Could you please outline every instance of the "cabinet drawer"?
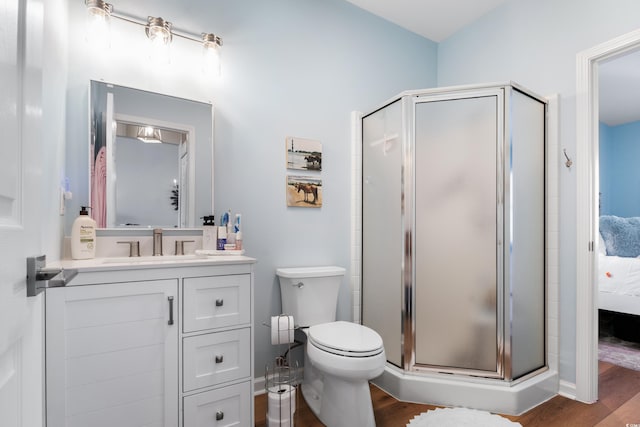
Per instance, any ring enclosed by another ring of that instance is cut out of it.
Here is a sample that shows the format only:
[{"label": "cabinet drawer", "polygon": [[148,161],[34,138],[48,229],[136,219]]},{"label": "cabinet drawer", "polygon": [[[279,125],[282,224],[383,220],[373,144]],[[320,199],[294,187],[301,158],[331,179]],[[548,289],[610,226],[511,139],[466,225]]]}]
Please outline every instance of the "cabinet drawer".
[{"label": "cabinet drawer", "polygon": [[250,342],[250,328],[239,329],[184,338],[183,343],[183,388],[185,392],[250,376],[251,347]]},{"label": "cabinet drawer", "polygon": [[251,401],[251,381],[226,387],[185,397],[183,402],[184,414],[184,427],[214,426],[219,427],[231,426],[238,427],[250,427],[252,402]]},{"label": "cabinet drawer", "polygon": [[249,274],[238,275],[216,276],[192,278],[185,278],[183,285],[183,326],[184,332],[191,332],[250,323],[251,316],[250,309],[250,288],[251,280]]}]

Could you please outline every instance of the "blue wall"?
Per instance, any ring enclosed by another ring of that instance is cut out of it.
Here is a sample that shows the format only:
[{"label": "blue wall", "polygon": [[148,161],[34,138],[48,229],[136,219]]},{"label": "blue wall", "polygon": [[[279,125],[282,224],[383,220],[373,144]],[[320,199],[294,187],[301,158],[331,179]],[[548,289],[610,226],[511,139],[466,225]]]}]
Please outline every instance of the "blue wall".
[{"label": "blue wall", "polygon": [[601,214],[606,215],[614,215],[622,217],[636,217],[640,215],[640,121],[638,121],[616,126],[610,126],[600,123],[600,187],[602,205]]},{"label": "blue wall", "polygon": [[[558,94],[560,101],[559,149],[566,148],[568,154],[574,158],[576,143],[576,55],[599,44],[634,30],[639,27],[640,2],[633,0],[618,0],[611,2],[596,0],[510,0],[439,44],[438,51],[438,86],[472,83],[513,80],[542,95]],[[570,169],[560,166],[559,211],[560,219],[559,230],[560,320],[560,378],[568,383],[575,383],[576,342],[576,180],[575,167]]]}]

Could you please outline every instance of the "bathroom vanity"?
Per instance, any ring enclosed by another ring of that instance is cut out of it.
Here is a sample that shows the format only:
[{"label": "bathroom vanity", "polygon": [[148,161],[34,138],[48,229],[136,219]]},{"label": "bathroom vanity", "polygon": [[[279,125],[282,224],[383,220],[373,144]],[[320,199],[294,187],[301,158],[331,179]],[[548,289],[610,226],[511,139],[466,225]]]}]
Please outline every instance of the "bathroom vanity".
[{"label": "bathroom vanity", "polygon": [[81,261],[63,261],[50,266],[77,269],[79,273],[66,287],[51,288],[46,291],[46,413],[48,427],[73,426],[167,426],[233,425],[250,427],[254,425],[253,391],[253,258],[241,256],[223,256],[207,257],[189,256],[120,259],[107,258]]}]

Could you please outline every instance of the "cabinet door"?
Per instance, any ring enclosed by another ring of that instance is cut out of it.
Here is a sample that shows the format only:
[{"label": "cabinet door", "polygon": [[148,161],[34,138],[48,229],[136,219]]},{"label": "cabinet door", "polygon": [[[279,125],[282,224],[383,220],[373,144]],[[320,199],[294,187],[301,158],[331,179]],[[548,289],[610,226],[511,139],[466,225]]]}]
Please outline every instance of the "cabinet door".
[{"label": "cabinet door", "polygon": [[47,427],[91,427],[178,426],[178,373],[177,280],[153,281],[68,287],[47,290],[46,299]]},{"label": "cabinet door", "polygon": [[250,306],[250,288],[251,280],[249,274],[213,276],[206,277],[185,278],[183,286],[184,314],[184,332],[190,332],[216,328],[233,326],[250,323],[251,319]]}]

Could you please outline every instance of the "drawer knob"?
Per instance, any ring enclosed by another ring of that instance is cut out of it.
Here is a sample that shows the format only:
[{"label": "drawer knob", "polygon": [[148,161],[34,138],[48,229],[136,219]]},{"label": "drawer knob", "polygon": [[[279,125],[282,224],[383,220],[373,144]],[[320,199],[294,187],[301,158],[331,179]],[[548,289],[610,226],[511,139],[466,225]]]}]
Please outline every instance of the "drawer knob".
[{"label": "drawer knob", "polygon": [[218,421],[223,420],[224,416],[224,412],[222,411],[217,411],[216,414],[216,420]]},{"label": "drawer knob", "polygon": [[217,363],[218,364],[223,362],[223,355],[216,355],[215,358],[215,363]]},{"label": "drawer knob", "polygon": [[219,298],[221,299],[216,299],[215,303],[216,307],[219,307],[223,306],[224,303],[223,299]]}]

